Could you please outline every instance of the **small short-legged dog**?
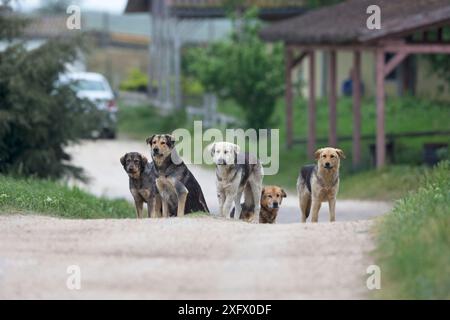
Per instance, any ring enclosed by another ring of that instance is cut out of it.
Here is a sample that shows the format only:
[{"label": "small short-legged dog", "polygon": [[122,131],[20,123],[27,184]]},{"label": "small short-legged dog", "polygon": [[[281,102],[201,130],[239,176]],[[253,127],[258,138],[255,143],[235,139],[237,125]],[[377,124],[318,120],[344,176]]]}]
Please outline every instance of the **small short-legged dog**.
[{"label": "small short-legged dog", "polygon": [[168,134],[161,135],[154,135],[146,140],[151,149],[151,153],[158,177],[156,180],[156,186],[162,200],[162,214],[164,218],[173,215],[181,217],[185,214],[200,211],[210,213],[201,188],[197,181],[179,156],[176,151],[174,138]]},{"label": "small short-legged dog", "polygon": [[[278,214],[279,209],[282,203],[283,198],[287,198],[287,195],[283,189],[277,186],[267,186],[263,188],[261,196],[261,207],[260,212],[259,223],[266,224],[272,224],[276,223],[276,219]],[[248,221],[252,220],[253,211],[246,208],[245,204],[242,205],[241,219]]]},{"label": "small short-legged dog", "polygon": [[242,209],[240,201],[244,193],[244,207],[254,212],[253,222],[259,223],[261,188],[262,187],[263,171],[262,166],[257,158],[246,153],[240,153],[239,146],[226,142],[216,142],[211,147],[211,155],[216,166],[216,181],[217,191],[220,208],[220,214],[224,217],[231,218],[231,208],[234,201],[235,207],[235,213],[234,218],[239,220]]},{"label": "small short-legged dog", "polygon": [[336,198],[339,187],[339,173],[340,159],[345,159],[344,151],[329,147],[320,149],[315,152],[315,157],[317,161],[317,165],[307,165],[301,168],[300,174],[297,181],[297,188],[302,219],[305,223],[312,209],[312,222],[318,222],[318,216],[321,205],[321,203],[327,201],[329,204],[330,222],[335,222],[335,212]]},{"label": "small short-legged dog", "polygon": [[156,189],[156,184],[155,184],[157,176],[155,168],[153,164],[148,162],[147,158],[136,152],[125,153],[125,155],[119,159],[129,177],[129,187],[135,203],[137,218],[142,218],[143,203],[147,202],[148,217],[155,218],[160,216],[161,208],[161,201]]}]

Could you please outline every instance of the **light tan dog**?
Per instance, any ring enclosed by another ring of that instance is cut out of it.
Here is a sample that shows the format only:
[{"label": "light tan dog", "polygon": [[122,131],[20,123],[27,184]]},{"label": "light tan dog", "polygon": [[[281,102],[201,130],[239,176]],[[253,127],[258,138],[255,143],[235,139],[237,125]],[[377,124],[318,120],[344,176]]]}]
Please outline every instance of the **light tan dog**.
[{"label": "light tan dog", "polygon": [[302,219],[304,223],[312,210],[312,222],[318,222],[318,216],[321,205],[321,203],[327,201],[329,204],[330,222],[335,222],[335,214],[336,198],[339,188],[339,175],[340,159],[346,159],[342,150],[329,147],[320,149],[315,152],[315,157],[317,161],[317,165],[307,165],[302,168],[297,181],[297,188]]}]

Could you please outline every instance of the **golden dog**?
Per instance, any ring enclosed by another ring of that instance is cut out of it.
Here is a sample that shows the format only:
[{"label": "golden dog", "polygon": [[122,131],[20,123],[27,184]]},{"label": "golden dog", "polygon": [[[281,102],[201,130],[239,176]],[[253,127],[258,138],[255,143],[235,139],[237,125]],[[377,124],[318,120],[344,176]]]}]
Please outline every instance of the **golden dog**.
[{"label": "golden dog", "polygon": [[297,188],[302,219],[305,223],[312,209],[312,222],[318,222],[318,217],[321,203],[327,201],[329,204],[330,222],[335,222],[335,212],[336,198],[339,188],[339,175],[340,159],[345,159],[344,152],[339,149],[329,147],[320,149],[315,152],[315,157],[317,161],[317,165],[305,165],[301,170],[297,182]]}]

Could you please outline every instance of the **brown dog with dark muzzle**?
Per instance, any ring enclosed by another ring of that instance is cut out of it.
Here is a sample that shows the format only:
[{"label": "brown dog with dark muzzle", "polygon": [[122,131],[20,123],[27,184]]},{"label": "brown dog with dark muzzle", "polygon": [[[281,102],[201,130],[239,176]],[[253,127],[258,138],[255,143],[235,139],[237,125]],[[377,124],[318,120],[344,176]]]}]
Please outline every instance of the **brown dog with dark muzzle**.
[{"label": "brown dog with dark muzzle", "polygon": [[[277,216],[282,203],[283,199],[287,197],[286,193],[281,187],[275,186],[267,186],[263,188],[261,195],[260,208],[259,223],[266,224],[272,224],[276,223]],[[240,219],[247,221],[251,221],[253,217],[254,213],[254,208],[247,206],[245,202],[241,204],[242,208]],[[234,217],[234,208],[232,214]]]}]

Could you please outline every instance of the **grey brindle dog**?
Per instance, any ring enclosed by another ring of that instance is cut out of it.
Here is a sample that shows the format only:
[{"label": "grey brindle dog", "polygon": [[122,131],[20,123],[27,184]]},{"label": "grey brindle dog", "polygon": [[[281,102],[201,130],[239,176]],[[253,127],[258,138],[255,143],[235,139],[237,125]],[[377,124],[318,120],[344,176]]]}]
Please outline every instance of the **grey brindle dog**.
[{"label": "grey brindle dog", "polygon": [[[226,142],[216,142],[211,147],[211,153],[213,160],[216,165],[216,180],[217,192],[220,208],[220,214],[224,217],[231,218],[231,209],[234,201],[235,208],[234,219],[239,219],[243,208],[246,212],[253,211],[253,222],[259,223],[261,193],[262,189],[263,171],[262,166],[257,158],[247,153],[241,153],[239,147],[234,144]],[[241,206],[241,199],[244,194],[244,202]]]}]

